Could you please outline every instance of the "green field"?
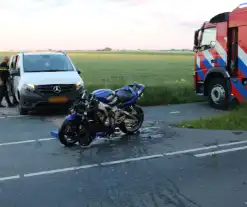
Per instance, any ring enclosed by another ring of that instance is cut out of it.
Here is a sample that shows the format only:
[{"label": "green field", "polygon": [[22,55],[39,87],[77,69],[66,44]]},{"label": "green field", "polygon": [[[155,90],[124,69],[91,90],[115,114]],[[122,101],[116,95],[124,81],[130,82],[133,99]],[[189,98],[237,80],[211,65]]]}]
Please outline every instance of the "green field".
[{"label": "green field", "polygon": [[[163,104],[182,103],[202,100],[194,94],[192,74],[193,72],[193,53],[183,52],[106,52],[75,52],[73,53],[68,53],[71,58],[78,69],[82,71],[81,75],[85,82],[87,88],[91,91],[98,88],[110,88],[114,89],[122,86],[125,84],[130,84],[135,81],[146,85],[146,90],[143,98],[141,102],[142,105],[156,105]],[[2,53],[0,56],[7,55]]]}]

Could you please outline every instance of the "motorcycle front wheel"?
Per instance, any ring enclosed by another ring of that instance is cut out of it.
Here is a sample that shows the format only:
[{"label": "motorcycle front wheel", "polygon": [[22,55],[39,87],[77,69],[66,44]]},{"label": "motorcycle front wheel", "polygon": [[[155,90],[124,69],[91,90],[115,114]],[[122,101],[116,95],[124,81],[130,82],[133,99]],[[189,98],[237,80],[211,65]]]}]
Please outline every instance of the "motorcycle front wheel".
[{"label": "motorcycle front wheel", "polygon": [[65,120],[62,124],[58,132],[58,138],[61,143],[62,144],[67,147],[71,147],[75,145],[77,142],[78,141],[72,138],[75,138],[75,133],[73,129],[74,128],[72,122],[68,120]]},{"label": "motorcycle front wheel", "polygon": [[124,133],[129,135],[133,134],[138,131],[141,127],[143,123],[144,119],[144,113],[141,107],[137,105],[133,105],[135,106],[132,106],[135,112],[134,115],[132,112],[131,115],[136,117],[137,119],[138,120],[133,122],[135,123],[132,123],[129,127],[126,122],[122,122],[124,123],[120,124],[119,129]]}]

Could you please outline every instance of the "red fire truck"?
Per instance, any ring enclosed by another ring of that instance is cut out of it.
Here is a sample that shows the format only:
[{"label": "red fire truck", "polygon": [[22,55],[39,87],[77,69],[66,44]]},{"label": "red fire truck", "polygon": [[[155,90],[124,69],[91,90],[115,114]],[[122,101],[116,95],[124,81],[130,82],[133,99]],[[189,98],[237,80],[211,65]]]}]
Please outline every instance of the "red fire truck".
[{"label": "red fire truck", "polygon": [[247,3],[243,3],[231,12],[221,13],[211,18],[209,22],[204,22],[200,29],[195,31],[194,38],[195,65],[194,76],[194,85],[195,91],[198,95],[202,95],[208,97],[209,103],[213,108],[224,109],[228,109],[229,106],[232,100],[237,100],[237,102],[242,103],[247,102]]}]

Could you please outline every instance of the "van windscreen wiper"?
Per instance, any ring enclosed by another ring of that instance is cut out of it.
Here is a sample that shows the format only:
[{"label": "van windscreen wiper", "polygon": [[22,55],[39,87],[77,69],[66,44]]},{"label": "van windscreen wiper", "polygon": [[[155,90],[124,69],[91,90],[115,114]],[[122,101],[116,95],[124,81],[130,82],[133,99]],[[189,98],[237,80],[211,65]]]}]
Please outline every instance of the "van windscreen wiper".
[{"label": "van windscreen wiper", "polygon": [[72,71],[74,70],[69,70],[55,69],[51,69],[47,70],[28,70],[23,72],[61,72]]},{"label": "van windscreen wiper", "polygon": [[62,72],[60,71],[64,72],[69,70],[56,69],[51,69],[49,70],[43,70],[43,72]]}]

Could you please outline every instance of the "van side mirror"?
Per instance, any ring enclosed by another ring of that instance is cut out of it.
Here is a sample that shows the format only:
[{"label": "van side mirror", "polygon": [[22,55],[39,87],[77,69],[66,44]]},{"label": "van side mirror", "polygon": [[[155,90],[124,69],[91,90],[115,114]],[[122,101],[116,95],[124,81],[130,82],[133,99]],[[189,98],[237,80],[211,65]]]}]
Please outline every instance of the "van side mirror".
[{"label": "van side mirror", "polygon": [[77,69],[77,73],[80,74],[81,74],[81,71]]}]

